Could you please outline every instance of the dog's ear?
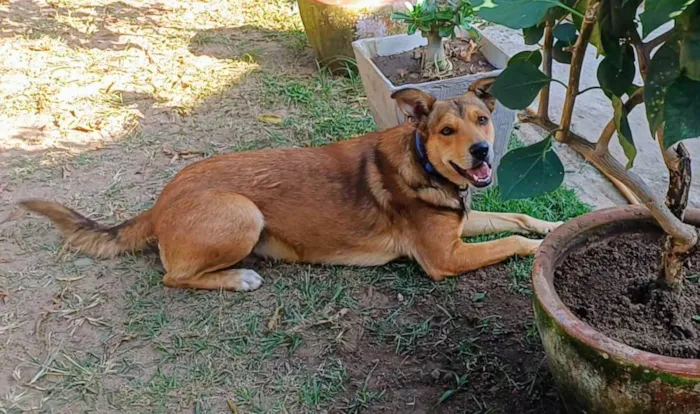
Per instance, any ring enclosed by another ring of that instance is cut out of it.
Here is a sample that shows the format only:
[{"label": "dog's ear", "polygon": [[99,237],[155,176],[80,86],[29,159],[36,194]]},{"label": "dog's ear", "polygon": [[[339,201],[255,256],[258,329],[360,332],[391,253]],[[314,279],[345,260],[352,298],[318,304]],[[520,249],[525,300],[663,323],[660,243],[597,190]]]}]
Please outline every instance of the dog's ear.
[{"label": "dog's ear", "polygon": [[405,115],[410,123],[417,125],[421,123],[429,115],[436,100],[434,96],[422,90],[413,88],[409,88],[396,91],[390,96],[395,99],[400,109]]},{"label": "dog's ear", "polygon": [[476,97],[483,101],[491,112],[493,112],[496,104],[496,100],[494,96],[490,94],[489,90],[491,86],[495,81],[497,77],[492,77],[488,78],[483,78],[476,81],[469,86],[469,91],[474,93]]}]

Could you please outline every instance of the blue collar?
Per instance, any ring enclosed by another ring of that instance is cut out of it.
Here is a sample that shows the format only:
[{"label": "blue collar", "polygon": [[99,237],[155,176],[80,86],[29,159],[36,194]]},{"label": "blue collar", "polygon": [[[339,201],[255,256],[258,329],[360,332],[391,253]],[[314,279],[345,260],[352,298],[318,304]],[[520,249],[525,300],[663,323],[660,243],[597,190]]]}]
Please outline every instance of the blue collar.
[{"label": "blue collar", "polygon": [[419,134],[418,130],[416,130],[415,137],[415,145],[417,154],[420,162],[424,169],[428,174],[434,175],[438,174],[431,162],[428,160],[426,152],[423,143]]},{"label": "blue collar", "polygon": [[[416,129],[415,138],[415,144],[416,150],[420,163],[428,174],[439,179],[450,182],[440,174],[434,167],[427,157],[426,151],[418,131]],[[471,202],[470,187],[468,186],[464,188],[457,186],[457,190],[460,197],[460,201],[466,212],[469,211]]]}]

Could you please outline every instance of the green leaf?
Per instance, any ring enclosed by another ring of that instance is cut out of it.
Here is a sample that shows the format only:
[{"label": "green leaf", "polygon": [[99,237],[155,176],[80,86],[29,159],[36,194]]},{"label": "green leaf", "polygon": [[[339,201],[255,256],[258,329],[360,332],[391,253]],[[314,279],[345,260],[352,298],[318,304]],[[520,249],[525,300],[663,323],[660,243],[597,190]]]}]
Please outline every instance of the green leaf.
[{"label": "green leaf", "polygon": [[570,14],[572,8],[575,4],[577,0],[564,0],[557,2],[557,7],[553,7],[548,10],[544,17],[542,21],[557,21],[565,16]]},{"label": "green leaf", "polygon": [[411,23],[408,27],[407,33],[409,34],[407,35],[412,35],[416,32],[418,27],[417,26],[415,23]]},{"label": "green leaf", "polygon": [[691,79],[696,81],[700,81],[700,33],[696,32],[684,32],[680,44],[680,65],[686,76]]},{"label": "green leaf", "polygon": [[472,2],[474,9],[480,17],[490,22],[506,26],[515,29],[519,29],[531,27],[537,25],[543,18],[549,9],[562,3],[554,0],[474,0]]},{"label": "green leaf", "polygon": [[526,45],[534,45],[538,43],[543,36],[544,32],[544,25],[538,25],[527,28],[523,28],[523,33],[524,41]]},{"label": "green leaf", "polygon": [[435,13],[435,17],[437,20],[450,21],[452,20],[455,15],[453,11],[451,10],[440,10]]},{"label": "green leaf", "polygon": [[534,197],[557,189],[563,181],[564,175],[564,168],[561,161],[551,147],[551,135],[541,141],[532,145],[510,151],[502,159],[497,171],[501,193],[501,198],[504,200]]},{"label": "green leaf", "polygon": [[577,29],[573,24],[569,23],[563,23],[556,26],[553,30],[553,36],[560,41],[565,44],[569,46],[573,45],[577,38]]},{"label": "green leaf", "polygon": [[664,110],[664,146],[667,148],[680,141],[686,139],[700,137],[700,98],[700,81],[693,81],[684,75],[677,79],[669,86],[665,97]]},{"label": "green leaf", "polygon": [[600,86],[606,93],[615,95],[619,97],[623,96],[629,89],[633,82],[635,74],[634,55],[630,47],[629,53],[621,53],[622,62],[616,62],[614,58],[609,56],[604,58],[598,67],[597,76]]},{"label": "green leaf", "polygon": [[540,50],[532,50],[530,51],[526,51],[520,52],[512,57],[508,62],[508,66],[509,65],[519,62],[528,62],[538,68],[541,64],[543,59]]},{"label": "green leaf", "polygon": [[637,151],[633,141],[631,129],[628,120],[628,114],[621,100],[618,96],[613,95],[612,98],[611,97],[614,110],[614,120],[619,141],[628,160],[627,167],[628,169],[632,167]]},{"label": "green leaf", "polygon": [[492,85],[490,89],[491,94],[505,106],[511,109],[524,109],[533,101],[541,89],[551,81],[551,78],[542,73],[536,66],[529,62],[520,61],[507,66]]},{"label": "green leaf", "polygon": [[472,298],[472,302],[481,302],[485,299],[486,295],[486,292],[477,292]]},{"label": "green leaf", "polygon": [[642,88],[643,87],[633,84],[631,84],[625,93],[629,96],[633,95],[638,89]]},{"label": "green leaf", "polygon": [[664,118],[664,103],[668,87],[677,79],[681,76],[679,64],[679,53],[669,44],[665,44],[653,55],[647,70],[647,73],[644,92],[644,100],[647,118],[650,126],[652,137],[656,137],[656,132],[663,122]]},{"label": "green leaf", "polygon": [[606,0],[601,3],[601,9],[605,9],[607,18],[603,20],[602,35],[617,39],[626,38],[631,30],[636,30],[635,18],[639,6],[643,0],[630,0],[626,1],[620,0]]},{"label": "green leaf", "polygon": [[480,40],[482,36],[480,32],[467,23],[466,25],[468,26],[463,26],[463,28],[468,34],[470,38],[476,40],[476,41]]},{"label": "green leaf", "polygon": [[626,39],[630,30],[636,30],[635,19],[637,7],[642,0],[631,0],[623,3],[623,0],[607,0],[602,2],[598,15],[598,38],[592,38],[591,43],[595,44],[601,54],[613,58],[616,63],[624,51],[621,45],[621,39]]},{"label": "green leaf", "polygon": [[443,392],[438,401],[438,404],[441,404],[450,398],[454,395],[456,391],[452,389],[450,389]]},{"label": "green leaf", "polygon": [[653,31],[678,15],[689,6],[695,2],[695,0],[645,0],[645,11],[639,15],[642,25],[643,38],[647,36]]},{"label": "green leaf", "polygon": [[561,41],[556,41],[553,46],[552,51],[552,56],[557,62],[566,64],[570,64],[572,60],[573,54],[571,51],[565,51],[564,48],[571,46]]},{"label": "green leaf", "polygon": [[395,12],[391,14],[390,18],[393,20],[398,20],[405,21],[410,20],[412,19],[408,14],[397,12]]},{"label": "green leaf", "polygon": [[454,27],[443,26],[438,29],[438,31],[439,35],[444,38],[451,36],[454,32]]},{"label": "green leaf", "polygon": [[696,322],[700,322],[700,314],[695,315],[693,316],[693,320]]}]

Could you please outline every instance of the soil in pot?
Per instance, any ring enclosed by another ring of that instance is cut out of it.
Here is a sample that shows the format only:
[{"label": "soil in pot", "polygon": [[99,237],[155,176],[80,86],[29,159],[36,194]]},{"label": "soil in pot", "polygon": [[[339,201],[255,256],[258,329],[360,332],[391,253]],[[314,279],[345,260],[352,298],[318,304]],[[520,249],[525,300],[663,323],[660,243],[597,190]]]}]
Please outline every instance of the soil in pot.
[{"label": "soil in pot", "polygon": [[688,279],[680,293],[667,290],[656,283],[659,274],[662,233],[634,232],[620,234],[587,242],[578,250],[569,255],[557,269],[554,281],[557,292],[564,303],[581,319],[608,336],[636,348],[662,355],[683,358],[700,359],[700,252],[695,252],[686,262]]},{"label": "soil in pot", "polygon": [[[372,59],[375,64],[393,85],[398,86],[411,83],[413,84],[422,83],[439,79],[423,72],[421,65],[422,57],[425,51],[425,47],[420,47],[410,51],[388,56],[377,56]],[[452,72],[440,79],[445,79],[496,70],[489,62],[473,41],[460,39],[445,41],[445,53],[453,66]]]}]

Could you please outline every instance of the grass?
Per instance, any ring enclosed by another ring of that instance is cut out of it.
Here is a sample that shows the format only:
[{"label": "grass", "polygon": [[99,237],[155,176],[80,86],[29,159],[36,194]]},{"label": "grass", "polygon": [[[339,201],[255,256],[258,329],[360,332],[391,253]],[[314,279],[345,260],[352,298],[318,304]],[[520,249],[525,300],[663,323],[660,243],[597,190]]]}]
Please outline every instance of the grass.
[{"label": "grass", "polygon": [[[496,296],[490,291],[465,292],[465,280],[456,278],[433,284],[414,263],[399,262],[376,268],[333,267],[261,263],[266,287],[252,294],[164,290],[157,257],[150,255],[95,262],[62,250],[54,229],[43,220],[21,219],[0,227],[0,355],[0,412],[44,411],[49,412],[227,412],[232,404],[242,412],[364,412],[397,403],[397,391],[381,384],[388,378],[409,378],[418,374],[401,374],[402,364],[420,355],[453,355],[458,364],[450,367],[444,389],[440,382],[425,397],[433,406],[448,389],[445,405],[461,397],[474,373],[505,368],[481,347],[480,338],[506,336],[500,315],[483,315],[471,321],[461,308],[464,303],[487,304]],[[334,77],[312,65],[297,11],[289,1],[254,2],[249,0],[150,3],[59,0],[42,10],[34,2],[22,10],[15,2],[0,4],[0,14],[14,23],[0,43],[6,52],[0,65],[0,120],[13,132],[0,140],[1,149],[13,152],[10,161],[0,160],[0,183],[11,182],[10,197],[56,197],[100,222],[117,223],[149,207],[166,182],[190,161],[223,152],[281,146],[319,146],[375,129],[359,77]],[[474,209],[520,212],[547,220],[563,220],[588,211],[571,190],[562,189],[536,199],[502,202],[496,188],[475,195]],[[527,296],[531,259],[512,259],[507,263],[512,291]],[[521,334],[534,341],[531,323]],[[391,360],[396,372],[383,372],[385,362]],[[456,331],[468,331],[468,336],[451,338]]]}]

